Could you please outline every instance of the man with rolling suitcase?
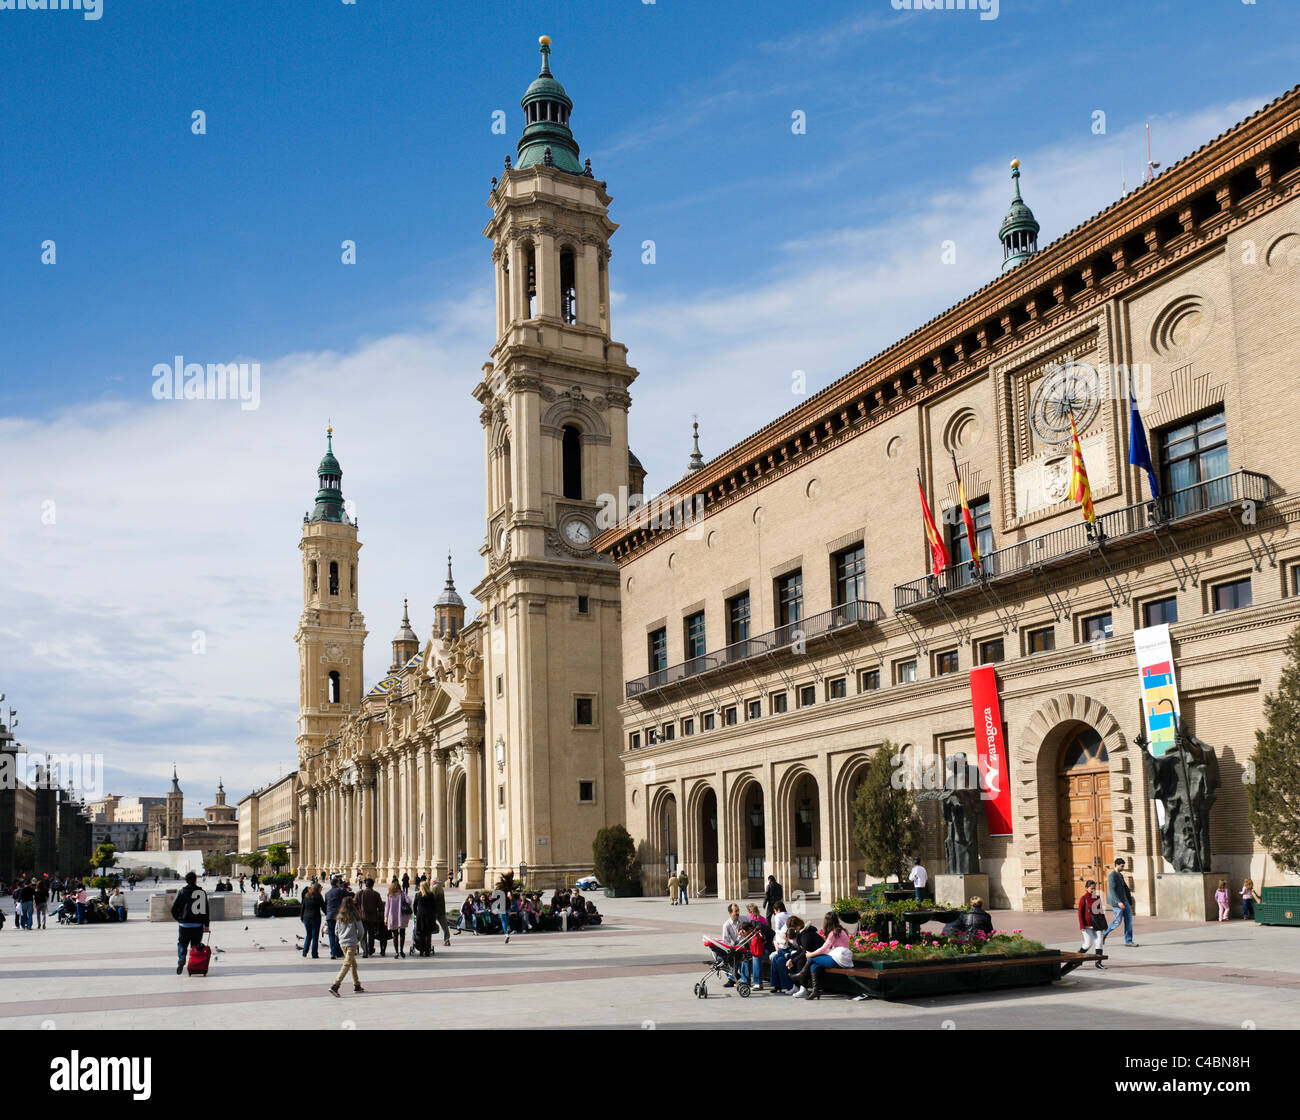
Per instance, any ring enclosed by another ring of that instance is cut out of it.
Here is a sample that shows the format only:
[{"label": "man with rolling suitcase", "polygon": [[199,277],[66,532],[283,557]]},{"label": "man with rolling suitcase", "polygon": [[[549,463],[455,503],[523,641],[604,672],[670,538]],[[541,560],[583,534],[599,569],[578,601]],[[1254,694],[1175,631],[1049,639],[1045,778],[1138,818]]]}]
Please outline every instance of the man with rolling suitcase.
[{"label": "man with rolling suitcase", "polygon": [[178,961],[176,971],[178,975],[184,971],[188,949],[202,947],[204,934],[209,930],[210,908],[207,892],[197,885],[197,874],[191,870],[185,877],[185,885],[178,893],[173,903],[171,913],[178,923]]}]

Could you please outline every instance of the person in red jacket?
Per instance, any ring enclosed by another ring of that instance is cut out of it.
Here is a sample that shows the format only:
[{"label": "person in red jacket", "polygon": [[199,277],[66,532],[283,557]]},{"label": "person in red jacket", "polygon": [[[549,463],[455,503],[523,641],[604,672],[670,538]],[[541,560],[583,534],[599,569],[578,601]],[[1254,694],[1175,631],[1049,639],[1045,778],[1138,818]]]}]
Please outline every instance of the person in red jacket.
[{"label": "person in red jacket", "polygon": [[1077,913],[1082,943],[1082,952],[1087,953],[1090,948],[1095,948],[1097,959],[1094,966],[1099,969],[1105,968],[1101,959],[1106,927],[1106,922],[1103,904],[1095,881],[1089,879],[1085,885],[1085,889],[1078,902]]}]

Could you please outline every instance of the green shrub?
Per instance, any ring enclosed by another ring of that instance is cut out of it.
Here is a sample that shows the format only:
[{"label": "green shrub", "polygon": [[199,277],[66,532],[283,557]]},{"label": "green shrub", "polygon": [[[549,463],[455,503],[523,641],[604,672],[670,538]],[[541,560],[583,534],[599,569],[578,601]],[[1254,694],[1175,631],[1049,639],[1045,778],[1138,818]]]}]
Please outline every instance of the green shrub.
[{"label": "green shrub", "polygon": [[599,881],[606,886],[618,890],[626,889],[639,878],[639,869],[636,862],[635,842],[624,826],[616,825],[600,829],[593,842],[594,871]]}]

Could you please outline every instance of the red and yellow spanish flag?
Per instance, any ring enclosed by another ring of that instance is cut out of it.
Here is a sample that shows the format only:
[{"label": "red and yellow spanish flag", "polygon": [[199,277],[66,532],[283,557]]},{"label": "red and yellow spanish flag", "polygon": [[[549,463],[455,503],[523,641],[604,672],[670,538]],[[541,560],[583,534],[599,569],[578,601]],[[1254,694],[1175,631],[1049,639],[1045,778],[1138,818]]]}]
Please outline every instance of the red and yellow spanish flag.
[{"label": "red and yellow spanish flag", "polygon": [[941,535],[938,530],[933,518],[921,480],[921,475],[918,468],[917,474],[918,488],[920,492],[926,534],[932,558],[932,571],[934,576],[939,576],[944,568],[949,564],[949,556]]},{"label": "red and yellow spanish flag", "polygon": [[1069,495],[1082,509],[1086,521],[1091,524],[1095,524],[1096,516],[1091,496],[1090,487],[1077,430],[1071,413],[1070,420],[1073,447],[1072,454],[1072,471]]},{"label": "red and yellow spanish flag", "polygon": [[950,452],[958,489],[966,535],[971,561],[978,571],[981,563],[976,529],[960,477],[954,452]]}]

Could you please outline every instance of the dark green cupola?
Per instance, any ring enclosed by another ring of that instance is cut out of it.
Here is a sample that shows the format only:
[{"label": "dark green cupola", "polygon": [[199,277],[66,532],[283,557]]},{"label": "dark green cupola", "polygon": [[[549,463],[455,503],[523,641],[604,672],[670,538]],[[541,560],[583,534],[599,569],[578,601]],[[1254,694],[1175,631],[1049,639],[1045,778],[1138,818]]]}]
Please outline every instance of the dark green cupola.
[{"label": "dark green cupola", "polygon": [[1029,258],[1037,249],[1037,237],[1040,227],[1031,210],[1021,197],[1019,184],[1020,172],[1019,159],[1012,159],[1011,164],[1014,197],[999,229],[999,236],[1003,244],[1004,256],[1001,272],[1005,273]]},{"label": "dark green cupola", "polygon": [[517,146],[518,157],[515,167],[522,170],[537,165],[553,166],[567,172],[581,175],[584,170],[579,160],[579,148],[568,125],[573,104],[561,83],[554,78],[549,68],[550,38],[544,35],[539,39],[542,62],[540,73],[528,88],[521,101],[525,114],[526,125]]},{"label": "dark green cupola", "polygon": [[317,494],[314,508],[307,520],[313,522],[327,521],[332,522],[349,523],[341,491],[341,467],[332,450],[332,426],[327,431],[327,450],[318,467],[319,490]]}]

